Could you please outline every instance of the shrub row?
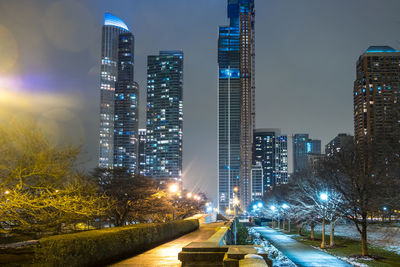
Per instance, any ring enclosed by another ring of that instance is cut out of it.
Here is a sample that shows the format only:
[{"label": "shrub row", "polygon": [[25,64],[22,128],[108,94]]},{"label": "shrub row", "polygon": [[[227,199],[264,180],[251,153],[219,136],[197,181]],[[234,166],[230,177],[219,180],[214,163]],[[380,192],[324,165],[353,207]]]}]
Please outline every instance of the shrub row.
[{"label": "shrub row", "polygon": [[153,247],[161,243],[190,232],[198,228],[199,224],[198,220],[184,220],[166,223],[154,224],[140,224],[132,226],[121,227],[90,231],[72,234],[53,236],[39,240],[39,245],[35,251],[35,263],[44,266],[101,266],[118,259],[132,255]]}]

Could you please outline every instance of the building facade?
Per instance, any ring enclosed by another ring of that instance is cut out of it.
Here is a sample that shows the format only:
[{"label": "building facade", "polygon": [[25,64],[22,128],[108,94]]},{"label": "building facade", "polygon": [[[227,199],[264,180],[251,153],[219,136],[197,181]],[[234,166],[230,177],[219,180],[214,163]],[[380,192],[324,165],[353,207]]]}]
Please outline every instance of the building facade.
[{"label": "building facade", "polygon": [[254,133],[253,162],[254,165],[261,165],[263,169],[263,194],[274,187],[274,186],[288,183],[288,158],[287,135],[282,135],[280,129],[256,129]]},{"label": "building facade", "polygon": [[307,168],[309,160],[308,159],[308,154],[312,154],[316,155],[321,154],[321,140],[314,140],[310,139],[308,134],[300,133],[302,134],[293,134],[293,167],[294,173],[299,172]]},{"label": "building facade", "polygon": [[134,79],[134,37],[125,23],[119,18],[110,13],[106,13],[102,30],[101,84],[100,93],[100,135],[99,166],[105,168],[121,167],[126,168],[133,173],[137,173],[137,147],[138,115],[138,86]]},{"label": "building facade", "polygon": [[250,205],[251,199],[252,140],[255,117],[255,104],[254,100],[255,90],[255,78],[254,74],[255,64],[255,19],[254,0],[228,0],[228,13],[229,25],[219,27],[218,50],[218,107],[217,124],[218,146],[217,150],[218,188],[218,203],[220,210],[226,210],[232,206],[234,187],[239,187],[239,193],[240,205],[245,209]]},{"label": "building facade", "polygon": [[146,123],[146,174],[150,177],[168,181],[173,180],[181,182],[182,176],[183,134],[183,51],[161,51],[159,55],[148,56],[147,85],[147,105],[146,112],[147,116]]},{"label": "building facade", "polygon": [[353,143],[354,137],[350,135],[344,133],[340,133],[325,146],[325,155],[329,157],[334,155],[335,153],[339,152],[345,147],[352,144]]},{"label": "building facade", "polygon": [[251,196],[252,196],[251,200],[252,202],[259,201],[263,199],[264,192],[263,179],[264,181],[263,173],[263,169],[261,165],[255,165],[252,167],[251,180]]},{"label": "building facade", "polygon": [[138,164],[139,174],[143,176],[147,175],[146,174],[146,137],[147,139],[146,129],[139,129],[138,131],[139,137],[138,156]]},{"label": "building facade", "polygon": [[399,105],[400,93],[400,82],[399,78],[400,70],[400,52],[388,46],[371,46],[362,54],[357,62],[357,77],[354,83],[353,95],[354,99],[354,138],[357,146],[367,148],[370,143],[374,141],[381,142],[388,142],[390,143],[399,141],[399,129],[400,121],[399,114],[400,109]]}]

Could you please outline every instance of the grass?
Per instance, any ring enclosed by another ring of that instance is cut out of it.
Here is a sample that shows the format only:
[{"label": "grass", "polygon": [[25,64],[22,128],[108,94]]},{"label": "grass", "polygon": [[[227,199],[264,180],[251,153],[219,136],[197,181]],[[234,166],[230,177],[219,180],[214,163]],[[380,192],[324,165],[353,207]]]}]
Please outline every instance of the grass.
[{"label": "grass", "polygon": [[[34,249],[31,247],[27,248],[9,249],[0,249],[0,266],[20,266],[27,265],[32,262],[33,258]],[[23,235],[16,235],[8,236],[0,235],[0,244],[7,244],[35,239],[31,236]]]},{"label": "grass", "polygon": [[[386,250],[385,249],[369,245],[368,247],[369,253],[375,260],[356,260],[357,262],[365,264],[372,267],[391,267],[395,266],[400,267],[400,255]],[[361,241],[353,240],[348,238],[335,236],[335,241],[336,245],[332,248],[328,247],[325,251],[335,256],[342,257],[361,256]],[[315,240],[310,240],[310,231],[302,231],[303,236],[291,236],[296,240],[305,244],[317,247],[320,247],[322,235],[321,232],[315,232]],[[329,244],[329,233],[324,237],[328,246]],[[291,234],[297,234],[297,228],[292,229]]]}]

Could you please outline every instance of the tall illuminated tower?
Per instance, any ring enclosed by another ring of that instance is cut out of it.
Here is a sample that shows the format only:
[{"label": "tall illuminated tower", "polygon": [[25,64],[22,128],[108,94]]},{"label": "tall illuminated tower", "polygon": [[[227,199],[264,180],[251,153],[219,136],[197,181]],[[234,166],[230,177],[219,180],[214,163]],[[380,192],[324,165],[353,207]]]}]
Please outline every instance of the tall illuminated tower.
[{"label": "tall illuminated tower", "polygon": [[102,30],[101,80],[100,97],[100,137],[99,166],[105,168],[122,167],[126,168],[131,172],[137,172],[137,157],[138,103],[138,85],[134,81],[134,37],[125,23],[119,18],[109,13],[105,13],[104,24]]},{"label": "tall illuminated tower", "polygon": [[233,188],[239,186],[240,206],[245,209],[250,205],[251,199],[252,140],[255,118],[255,78],[254,74],[255,64],[255,19],[254,0],[228,0],[228,13],[229,25],[219,27],[218,54],[219,79],[218,84],[218,116],[217,120],[218,148],[218,202],[220,210],[224,211],[232,205],[234,195]]},{"label": "tall illuminated tower", "polygon": [[163,182],[175,181],[181,183],[182,173],[183,137],[183,51],[160,51],[159,55],[154,55],[148,56],[147,77],[147,97],[146,120],[146,174]]},{"label": "tall illuminated tower", "polygon": [[399,76],[400,72],[400,52],[388,46],[370,46],[359,58],[357,62],[357,77],[354,83],[353,95],[354,103],[354,138],[357,145],[360,149],[367,150],[369,145],[373,142],[382,143],[386,142],[391,143],[398,143],[400,138],[400,80]]}]

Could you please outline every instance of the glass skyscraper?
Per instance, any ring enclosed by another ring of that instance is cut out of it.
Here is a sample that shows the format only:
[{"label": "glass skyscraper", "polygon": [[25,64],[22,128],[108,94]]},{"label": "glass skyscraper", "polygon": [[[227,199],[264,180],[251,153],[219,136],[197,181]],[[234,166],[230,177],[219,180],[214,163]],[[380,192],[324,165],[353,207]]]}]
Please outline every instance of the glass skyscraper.
[{"label": "glass skyscraper", "polygon": [[146,174],[151,177],[161,180],[173,180],[181,182],[182,174],[183,130],[183,51],[161,51],[159,55],[148,56],[147,85],[147,117],[146,126],[147,130],[146,145]]},{"label": "glass skyscraper", "polygon": [[255,165],[261,165],[263,169],[263,193],[267,192],[270,189],[277,185],[288,183],[288,158],[287,135],[281,135],[280,129],[256,129],[254,135],[254,151],[253,160]]},{"label": "glass skyscraper", "polygon": [[134,81],[134,37],[125,23],[119,18],[106,12],[102,32],[101,84],[100,93],[100,137],[99,166],[105,168],[122,167],[126,168],[131,172],[137,172],[137,140],[138,118],[137,105],[138,107],[138,85]]},{"label": "glass skyscraper", "polygon": [[307,168],[309,160],[308,157],[310,154],[317,155],[321,155],[321,140],[313,140],[309,138],[309,134],[294,134],[293,139],[293,155],[294,173],[299,172]]},{"label": "glass skyscraper", "polygon": [[251,199],[252,139],[255,117],[255,105],[254,101],[255,89],[255,79],[254,75],[255,63],[255,21],[254,0],[228,0],[228,13],[229,25],[219,27],[218,51],[219,80],[218,85],[218,113],[217,118],[218,152],[218,208],[223,212],[232,205],[234,195],[233,188],[239,186],[239,192],[240,204],[244,210],[250,205]]}]

